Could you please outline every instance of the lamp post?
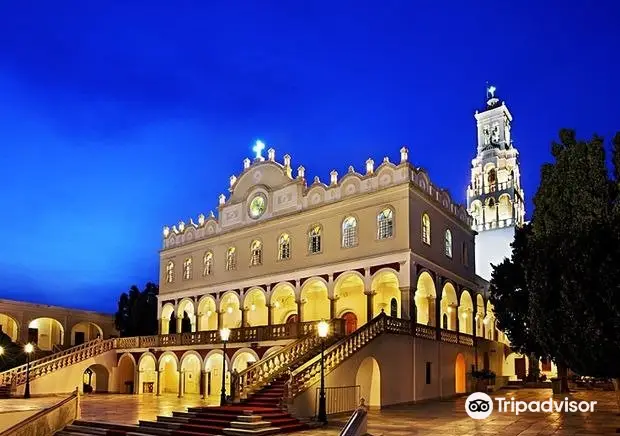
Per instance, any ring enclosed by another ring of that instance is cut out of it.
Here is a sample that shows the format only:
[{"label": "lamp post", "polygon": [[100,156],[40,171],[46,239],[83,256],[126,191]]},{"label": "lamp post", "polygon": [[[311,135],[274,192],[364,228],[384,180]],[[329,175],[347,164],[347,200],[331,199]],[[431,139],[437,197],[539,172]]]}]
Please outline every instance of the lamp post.
[{"label": "lamp post", "polygon": [[223,343],[223,357],[222,378],[222,382],[220,404],[222,406],[226,404],[226,392],[225,388],[226,372],[226,344],[229,338],[231,332],[229,328],[224,328],[220,330],[220,336]]},{"label": "lamp post", "polygon": [[321,339],[321,357],[320,380],[319,405],[318,416],[319,421],[325,424],[327,423],[326,398],[325,393],[325,387],[324,360],[325,338],[327,337],[329,330],[329,324],[323,320],[318,323],[317,329],[319,338]]},{"label": "lamp post", "polygon": [[33,351],[34,351],[34,347],[31,343],[27,343],[24,348],[24,350],[27,355],[27,361],[26,380],[26,384],[25,388],[24,397],[26,399],[30,398],[30,385],[29,372],[30,356]]}]

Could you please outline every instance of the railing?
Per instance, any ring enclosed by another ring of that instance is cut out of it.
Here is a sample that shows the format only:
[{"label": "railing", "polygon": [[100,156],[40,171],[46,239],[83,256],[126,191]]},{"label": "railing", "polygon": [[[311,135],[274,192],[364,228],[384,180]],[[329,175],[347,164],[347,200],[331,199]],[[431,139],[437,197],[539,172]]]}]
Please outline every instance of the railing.
[{"label": "railing", "polygon": [[[278,351],[255,363],[239,373],[234,387],[235,393],[235,398],[240,399],[246,398],[250,394],[256,391],[291,368],[295,363],[304,358],[316,355],[321,345],[321,340],[315,332],[317,322],[311,323],[302,323],[301,328],[302,338],[289,344]],[[330,337],[332,341],[344,335],[344,320],[340,319],[335,319],[330,321],[332,332]]]},{"label": "railing", "polygon": [[[160,347],[175,346],[200,345],[221,343],[221,339],[218,330],[206,331],[135,337],[116,338],[114,348],[119,349],[154,348]],[[232,329],[228,342],[257,342],[271,340],[296,339],[304,336],[316,329],[316,322],[312,322],[292,323],[284,324],[238,328]]]},{"label": "railing", "polygon": [[[30,380],[44,375],[48,373],[65,367],[102,353],[103,352],[113,349],[114,339],[103,340],[97,339],[49,356],[30,362]],[[28,364],[24,364],[0,373],[0,386],[9,384],[16,386],[25,383]]]},{"label": "railing", "polygon": [[[326,409],[326,413],[329,415],[354,411],[360,403],[360,395],[361,389],[360,385],[356,385],[352,386],[325,387]],[[320,388],[316,388],[315,415],[317,417],[319,398]]]},{"label": "railing", "polygon": [[56,404],[33,415],[21,422],[0,433],[0,436],[15,436],[38,435],[51,435],[61,430],[80,416],[80,406],[79,391],[77,387],[72,395]]},{"label": "railing", "polygon": [[364,403],[364,399],[362,399],[359,407],[357,408],[349,419],[340,433],[340,436],[363,436],[367,435],[368,410]]}]

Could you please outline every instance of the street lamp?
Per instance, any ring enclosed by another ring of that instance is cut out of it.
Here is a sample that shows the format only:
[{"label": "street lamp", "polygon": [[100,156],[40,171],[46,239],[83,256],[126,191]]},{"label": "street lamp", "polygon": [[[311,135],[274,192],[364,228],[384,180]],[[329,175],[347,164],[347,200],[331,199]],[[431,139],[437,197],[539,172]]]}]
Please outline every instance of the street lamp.
[{"label": "street lamp", "polygon": [[30,398],[30,383],[29,372],[30,358],[31,354],[34,350],[34,346],[30,343],[27,343],[24,348],[24,350],[27,355],[27,363],[26,380],[26,384],[25,388],[24,397],[26,399]]},{"label": "street lamp", "polygon": [[226,344],[229,338],[231,331],[229,328],[224,328],[220,330],[220,336],[223,343],[223,359],[222,376],[222,380],[221,395],[220,402],[222,406],[226,404],[225,378],[226,374]]},{"label": "street lamp", "polygon": [[318,416],[319,421],[325,424],[327,423],[326,398],[325,393],[325,388],[324,359],[325,339],[328,335],[329,331],[329,325],[326,321],[322,320],[317,324],[318,335],[321,339],[321,357],[320,380],[319,405]]}]

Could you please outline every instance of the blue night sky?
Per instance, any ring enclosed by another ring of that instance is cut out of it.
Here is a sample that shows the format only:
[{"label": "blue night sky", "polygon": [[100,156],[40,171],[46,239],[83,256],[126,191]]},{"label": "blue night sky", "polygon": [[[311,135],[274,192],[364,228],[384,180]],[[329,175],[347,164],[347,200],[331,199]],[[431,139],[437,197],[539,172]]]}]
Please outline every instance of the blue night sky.
[{"label": "blue night sky", "polygon": [[260,138],[275,148],[279,161],[285,152],[291,154],[294,168],[303,163],[311,180],[316,174],[326,181],[334,167],[342,174],[350,164],[362,171],[366,158],[398,160],[400,146],[407,144],[413,164],[427,168],[434,182],[449,189],[455,198],[464,203],[470,162],[475,152],[475,110],[483,105],[486,80],[494,84],[514,115],[513,137],[521,153],[522,174],[529,205],[539,179],[539,165],[550,158],[549,145],[561,127],[574,127],[582,137],[596,132],[608,138],[619,128],[620,1],[463,1],[252,1],[21,1],[0,3],[0,192],[2,196],[0,223],[5,235],[0,250],[0,297],[114,312],[118,295],[132,285],[158,280],[158,258],[162,227],[216,208],[218,194],[227,192],[229,175],[239,173],[255,139]]}]

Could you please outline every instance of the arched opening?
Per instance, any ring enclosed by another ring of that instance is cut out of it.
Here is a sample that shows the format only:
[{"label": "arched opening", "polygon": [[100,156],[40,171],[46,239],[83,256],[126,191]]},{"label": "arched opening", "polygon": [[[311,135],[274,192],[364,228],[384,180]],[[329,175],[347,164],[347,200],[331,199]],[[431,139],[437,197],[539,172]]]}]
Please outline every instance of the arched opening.
[{"label": "arched opening", "polygon": [[382,310],[389,316],[400,317],[400,307],[401,295],[398,278],[394,272],[390,271],[379,271],[373,278],[371,288],[374,292],[373,301],[373,316],[376,316],[380,314]]},{"label": "arched opening", "polygon": [[431,326],[435,326],[435,306],[436,294],[435,285],[432,277],[428,272],[424,271],[419,275],[416,290],[414,296],[416,311],[417,323]]},{"label": "arched opening", "polygon": [[472,216],[476,225],[481,224],[483,223],[482,210],[482,204],[480,200],[474,200],[471,205],[470,208],[470,213]]},{"label": "arched opening", "polygon": [[486,315],[484,318],[483,322],[485,333],[484,338],[491,340],[495,340],[495,318],[492,304],[487,300],[486,311]]},{"label": "arched opening", "polygon": [[71,330],[71,346],[79,345],[86,342],[99,338],[103,338],[103,332],[101,328],[96,324],[91,322],[81,322],[74,325]]},{"label": "arched opening", "polygon": [[126,353],[121,356],[118,363],[118,392],[125,394],[133,394],[135,391],[134,383],[135,369],[135,363],[133,357],[129,354]]},{"label": "arched opening", "polygon": [[458,309],[459,329],[460,333],[473,334],[473,322],[472,318],[473,314],[473,302],[470,294],[467,290],[463,290],[461,295],[460,302]]},{"label": "arched opening", "polygon": [[[205,362],[205,395],[215,400],[219,398],[221,392],[222,384],[223,355],[222,352],[218,350],[213,352],[206,357]],[[228,362],[226,362],[226,394],[230,395],[230,375],[228,371]]]},{"label": "arched opening", "polygon": [[201,358],[194,352],[189,352],[182,358],[181,365],[181,373],[183,377],[183,383],[182,390],[183,394],[201,394],[200,385],[201,369],[202,363]]},{"label": "arched opening", "polygon": [[477,304],[476,311],[477,311],[476,316],[476,337],[484,337],[484,330],[483,326],[484,326],[483,322],[485,315],[485,306],[483,297],[478,293],[476,297]]},{"label": "arched opening", "polygon": [[218,326],[217,323],[218,323],[216,310],[216,306],[215,299],[210,296],[205,296],[198,302],[198,330],[201,331],[213,330],[217,330]]},{"label": "arched opening", "polygon": [[64,329],[62,325],[58,320],[51,318],[38,318],[31,321],[28,326],[28,342],[31,343],[36,344],[39,349],[48,351],[53,350],[55,346],[60,346],[64,344]]},{"label": "arched opening", "polygon": [[367,406],[381,408],[381,378],[380,369],[377,360],[372,357],[366,357],[361,363],[357,371],[355,384],[360,386],[360,397],[365,399]]},{"label": "arched opening", "polygon": [[458,353],[456,357],[455,366],[455,391],[457,394],[466,392],[466,366],[465,359],[461,353]]},{"label": "arched opening", "polygon": [[363,279],[356,273],[349,272],[341,275],[336,281],[334,286],[335,308],[336,314],[342,317],[347,312],[352,312],[355,316],[359,327],[367,322],[366,315],[367,298],[364,292],[365,288]]},{"label": "arched opening", "polygon": [[302,321],[306,322],[313,321],[325,320],[330,319],[330,302],[328,298],[328,294],[327,287],[323,281],[315,278],[305,282],[301,290],[301,298],[303,303],[302,316]]},{"label": "arched opening", "polygon": [[160,389],[160,393],[178,393],[179,376],[176,356],[170,352],[166,352],[161,356],[159,361],[160,381],[161,385]]},{"label": "arched opening", "polygon": [[190,299],[184,299],[179,303],[177,311],[177,318],[181,319],[180,326],[180,330],[177,322],[177,330],[183,333],[196,332],[196,315],[194,304]]},{"label": "arched opening", "polygon": [[222,298],[220,302],[220,310],[222,313],[222,328],[237,328],[241,327],[241,318],[240,303],[239,296],[234,292],[227,292]]},{"label": "arched opening", "polygon": [[286,320],[286,324],[294,324],[299,322],[299,318],[297,314],[292,314],[288,316]]},{"label": "arched opening", "polygon": [[18,324],[14,318],[6,314],[0,313],[0,333],[6,334],[12,342],[17,343],[19,336],[19,329]]},{"label": "arched opening", "polygon": [[166,303],[162,308],[160,322],[161,323],[160,330],[161,334],[170,334],[176,332],[176,318],[174,315],[174,306],[170,303]]},{"label": "arched opening", "polygon": [[444,286],[442,291],[441,306],[441,311],[442,317],[447,314],[448,321],[447,325],[449,330],[456,330],[457,318],[457,313],[458,305],[456,293],[454,286],[448,281]]},{"label": "arched opening", "polygon": [[266,350],[262,357],[263,359],[279,351],[284,347],[281,346],[273,346]]},{"label": "arched opening", "polygon": [[505,359],[502,372],[503,376],[508,376],[510,381],[515,381],[520,380],[524,381],[527,377],[527,368],[529,368],[529,360],[527,356],[512,352]]},{"label": "arched opening", "polygon": [[141,357],[138,363],[139,372],[138,373],[138,393],[153,394],[157,392],[157,367],[155,357],[149,353],[144,353]]},{"label": "arched opening", "polygon": [[233,371],[241,372],[246,369],[258,360],[258,357],[255,352],[247,350],[249,351],[241,351],[236,353],[233,357],[231,366]]},{"label": "arched opening", "polygon": [[345,333],[348,335],[354,332],[358,327],[358,321],[357,317],[355,313],[348,311],[350,312],[346,312],[340,317],[344,320],[345,326]]},{"label": "arched opening", "polygon": [[95,364],[86,369],[83,374],[83,393],[101,393],[108,392],[109,373],[106,367],[99,364]]},{"label": "arched opening", "polygon": [[297,306],[295,298],[295,293],[293,287],[288,283],[280,283],[272,291],[270,302],[272,313],[272,324],[281,324],[288,323],[292,316],[297,316]]},{"label": "arched opening", "polygon": [[246,311],[246,323],[250,326],[262,326],[268,324],[268,310],[266,297],[264,291],[260,288],[254,288],[247,293],[244,300],[244,308]]},{"label": "arched opening", "polygon": [[507,194],[503,194],[499,197],[498,204],[498,214],[500,220],[505,220],[510,219],[513,217],[511,197]]}]

